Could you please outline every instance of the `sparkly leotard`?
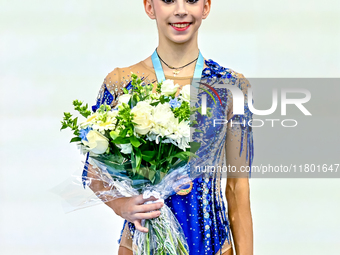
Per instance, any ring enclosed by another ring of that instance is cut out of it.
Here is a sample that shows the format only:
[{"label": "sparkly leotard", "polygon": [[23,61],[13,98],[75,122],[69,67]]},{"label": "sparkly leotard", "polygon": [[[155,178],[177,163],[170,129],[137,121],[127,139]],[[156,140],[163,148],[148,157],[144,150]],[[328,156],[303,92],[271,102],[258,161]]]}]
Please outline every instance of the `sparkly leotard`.
[{"label": "sparkly leotard", "polygon": [[[246,123],[245,125],[233,125],[233,127],[221,125],[217,128],[213,126],[212,122],[202,118],[201,120],[204,133],[209,135],[195,137],[204,145],[197,152],[208,166],[223,166],[227,164],[233,166],[251,166],[253,159],[253,136],[251,128],[247,123],[253,118],[247,104],[247,89],[250,85],[243,75],[221,66],[212,60],[205,60],[205,67],[202,73],[201,81],[206,83],[213,87],[221,82],[236,86],[243,91],[245,115],[233,115],[233,96],[226,89],[216,88],[221,100],[221,104],[214,108],[213,114],[214,118],[230,120],[240,123]],[[231,247],[230,236],[230,229],[221,188],[221,173],[216,172],[209,178],[198,178],[194,180],[192,192],[183,196],[175,194],[164,201],[171,208],[182,227],[189,245],[190,254],[217,254],[222,253]],[[96,105],[92,107],[94,111],[103,103],[113,106],[117,104],[119,95],[123,94],[122,89],[129,84],[131,71],[145,79],[147,83],[155,83],[157,80],[154,69],[148,66],[142,61],[129,67],[121,68],[115,68],[105,79],[98,94]],[[120,242],[122,246],[132,249],[131,237],[133,236],[134,228],[133,224],[125,221]],[[165,76],[166,79],[171,79],[180,85],[190,84],[191,77],[181,77]],[[209,95],[206,102],[208,107],[215,104]]]}]

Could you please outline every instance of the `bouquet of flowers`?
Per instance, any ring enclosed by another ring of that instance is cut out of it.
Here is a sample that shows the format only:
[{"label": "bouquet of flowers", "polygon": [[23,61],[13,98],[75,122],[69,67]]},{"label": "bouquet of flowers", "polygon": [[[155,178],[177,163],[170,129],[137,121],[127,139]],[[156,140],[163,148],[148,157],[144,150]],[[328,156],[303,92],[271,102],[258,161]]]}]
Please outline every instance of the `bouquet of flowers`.
[{"label": "bouquet of flowers", "polygon": [[[195,153],[200,147],[199,143],[190,141],[190,133],[196,123],[192,117],[201,109],[190,106],[190,85],[184,86],[179,96],[175,97],[179,85],[175,85],[172,80],[166,80],[157,84],[156,93],[153,93],[153,85],[144,83],[138,76],[132,73],[129,89],[123,88],[124,94],[120,96],[116,107],[112,109],[107,105],[101,105],[97,111],[92,113],[88,110],[88,106],[77,100],[73,102],[74,107],[86,120],[78,124],[78,118],[74,118],[70,113],[65,113],[61,129],[71,128],[75,136],[70,142],[77,142],[81,149],[96,172],[96,179],[104,183],[106,189],[96,192],[96,196],[105,202],[120,197],[127,197],[142,194],[144,199],[153,196],[162,201],[179,190],[187,188],[188,183],[198,176],[190,172],[190,159],[197,157]],[[134,254],[189,254],[188,247],[183,231],[176,218],[168,207],[164,205],[158,218],[142,221],[143,225],[149,229],[148,233],[135,232],[133,241],[134,245]],[[84,182],[88,185],[95,180],[87,177]]]}]

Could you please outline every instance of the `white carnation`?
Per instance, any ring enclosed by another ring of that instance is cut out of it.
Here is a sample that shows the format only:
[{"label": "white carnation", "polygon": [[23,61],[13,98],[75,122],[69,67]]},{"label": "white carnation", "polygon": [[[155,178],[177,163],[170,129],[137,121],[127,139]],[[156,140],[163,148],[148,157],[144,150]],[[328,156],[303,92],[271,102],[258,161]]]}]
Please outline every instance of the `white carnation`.
[{"label": "white carnation", "polygon": [[183,150],[184,150],[185,152],[186,148],[190,148],[189,144],[190,140],[190,129],[189,122],[181,121],[177,126],[175,131],[174,129],[174,133],[167,136],[167,137],[176,141],[178,147]]},{"label": "white carnation", "polygon": [[96,120],[98,114],[96,113],[94,113],[88,117],[85,122],[80,123],[80,127],[83,129],[84,129],[89,126],[93,126],[91,125],[95,124]]},{"label": "white carnation", "polygon": [[153,108],[153,118],[156,125],[166,129],[172,126],[172,123],[176,121],[174,114],[171,109],[170,104],[166,102],[167,103],[162,104],[158,104],[157,106]]}]

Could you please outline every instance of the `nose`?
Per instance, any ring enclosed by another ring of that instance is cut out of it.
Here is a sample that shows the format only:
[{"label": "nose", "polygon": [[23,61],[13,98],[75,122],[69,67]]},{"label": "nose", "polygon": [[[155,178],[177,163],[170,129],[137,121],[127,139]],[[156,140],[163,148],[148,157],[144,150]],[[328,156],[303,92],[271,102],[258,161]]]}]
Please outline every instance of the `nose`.
[{"label": "nose", "polygon": [[177,1],[174,13],[175,16],[180,16],[180,17],[188,15],[188,12],[185,5],[184,1]]}]

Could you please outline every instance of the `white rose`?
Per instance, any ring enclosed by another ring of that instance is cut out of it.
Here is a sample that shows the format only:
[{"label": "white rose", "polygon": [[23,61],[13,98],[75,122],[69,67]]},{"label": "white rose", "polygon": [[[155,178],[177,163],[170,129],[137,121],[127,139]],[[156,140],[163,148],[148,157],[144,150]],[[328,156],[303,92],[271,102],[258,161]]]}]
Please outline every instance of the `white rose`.
[{"label": "white rose", "polygon": [[87,146],[88,146],[90,151],[96,154],[102,154],[107,150],[109,143],[107,138],[97,131],[93,130],[90,130],[86,137],[88,141],[84,140],[82,140],[82,143]]},{"label": "white rose", "polygon": [[137,104],[131,111],[134,115],[133,122],[137,123],[139,125],[135,126],[135,131],[139,134],[143,135],[147,134],[154,125],[153,119],[152,116],[152,111],[154,107],[149,104],[150,103],[143,101],[141,101],[137,103]]},{"label": "white rose", "polygon": [[174,85],[174,81],[169,79],[164,81],[163,82],[161,88],[161,95],[163,95],[168,96],[173,94],[176,93],[179,86],[178,84]]},{"label": "white rose", "polygon": [[181,98],[185,101],[189,102],[190,101],[190,97],[191,85],[189,84],[187,85],[185,85],[182,89],[180,93],[181,96],[179,97]]},{"label": "white rose", "polygon": [[129,142],[128,144],[116,144],[118,148],[122,149],[121,150],[120,152],[126,154],[131,154],[132,150],[132,146]]},{"label": "white rose", "polygon": [[131,94],[122,94],[124,95],[120,95],[118,98],[118,104],[126,103],[126,105],[129,101],[131,97]]}]

